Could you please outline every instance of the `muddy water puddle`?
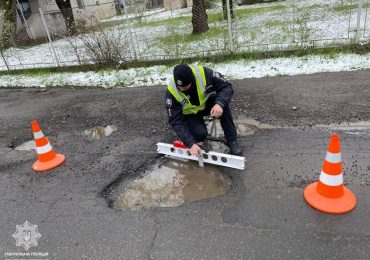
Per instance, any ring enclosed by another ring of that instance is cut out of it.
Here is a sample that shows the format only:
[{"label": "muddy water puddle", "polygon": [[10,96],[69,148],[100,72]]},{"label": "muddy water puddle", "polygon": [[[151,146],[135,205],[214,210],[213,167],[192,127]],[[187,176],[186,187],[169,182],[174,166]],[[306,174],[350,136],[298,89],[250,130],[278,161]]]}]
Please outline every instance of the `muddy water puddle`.
[{"label": "muddy water puddle", "polygon": [[27,151],[36,150],[35,141],[31,140],[32,141],[28,141],[16,147],[15,150],[22,151]]},{"label": "muddy water puddle", "polygon": [[93,128],[85,130],[84,133],[91,138],[95,139],[99,139],[104,137],[109,136],[114,132],[117,131],[117,127],[113,125],[109,125],[105,126],[97,126]]},{"label": "muddy water puddle", "polygon": [[[278,127],[276,127],[271,125],[259,123],[259,122],[253,119],[249,118],[244,118],[240,117],[235,120],[234,121],[239,138],[240,137],[254,135],[261,129],[273,129]],[[220,138],[224,136],[223,130],[220,123],[220,120],[213,119],[215,120],[208,121],[206,125],[207,125],[207,129],[210,136],[217,138]]]},{"label": "muddy water puddle", "polygon": [[[34,140],[30,140],[14,148],[15,150],[20,151],[32,151],[36,150],[35,142]],[[51,146],[54,146],[56,138],[51,137],[47,139],[49,140]]]},{"label": "muddy water puddle", "polygon": [[321,125],[314,126],[317,128],[322,128],[327,129],[333,131],[342,131],[347,134],[349,135],[356,136],[370,136],[370,121],[360,121],[356,122],[347,122],[339,124]]},{"label": "muddy water puddle", "polygon": [[205,140],[204,142],[200,142],[199,145],[201,145],[202,148],[206,148],[209,151],[216,151],[222,153],[229,153],[229,149],[227,145],[222,142],[218,141]]},{"label": "muddy water puddle", "polygon": [[177,161],[168,158],[162,165],[156,165],[141,178],[127,182],[123,187],[123,191],[117,200],[115,206],[119,208],[126,208],[132,210],[139,210],[143,208],[158,207],[174,207],[186,203],[219,196],[224,194],[230,188],[231,182],[229,178],[221,173],[217,167],[210,165],[206,165],[206,167],[199,167],[198,163],[191,161],[187,162]]}]

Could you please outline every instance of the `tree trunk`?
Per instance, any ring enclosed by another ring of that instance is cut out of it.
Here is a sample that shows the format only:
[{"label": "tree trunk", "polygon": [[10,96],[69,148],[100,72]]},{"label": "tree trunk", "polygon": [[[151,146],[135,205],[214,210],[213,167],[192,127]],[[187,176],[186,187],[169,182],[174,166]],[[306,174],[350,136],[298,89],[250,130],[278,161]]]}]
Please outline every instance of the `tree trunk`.
[{"label": "tree trunk", "polygon": [[192,13],[192,18],[193,34],[203,33],[207,31],[208,31],[209,27],[208,26],[208,17],[206,11],[205,4],[204,0],[193,0]]},{"label": "tree trunk", "polygon": [[17,23],[16,14],[16,0],[0,0],[1,2],[1,7],[3,8],[4,20],[1,37],[0,38],[0,48],[3,49],[7,48],[11,46],[12,46],[16,39],[16,21]]},{"label": "tree trunk", "polygon": [[57,4],[60,10],[65,21],[65,24],[67,28],[70,35],[76,35],[77,33],[73,12],[71,5],[70,0],[56,0],[56,4]]},{"label": "tree trunk", "polygon": [[[222,0],[223,14],[224,21],[225,20],[229,19],[227,17],[227,2],[226,2],[227,0]],[[231,0],[229,0],[230,2],[230,12],[232,20],[234,18],[233,5],[233,1]]]}]

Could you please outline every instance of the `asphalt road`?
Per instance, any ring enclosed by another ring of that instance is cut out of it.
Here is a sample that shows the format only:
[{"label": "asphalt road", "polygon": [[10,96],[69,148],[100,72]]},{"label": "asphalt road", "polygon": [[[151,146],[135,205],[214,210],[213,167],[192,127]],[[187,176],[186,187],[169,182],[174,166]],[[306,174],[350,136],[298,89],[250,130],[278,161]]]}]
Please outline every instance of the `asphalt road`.
[{"label": "asphalt road", "polygon": [[[164,86],[106,90],[98,89],[47,89],[0,89],[0,256],[6,259],[31,259],[27,257],[8,256],[12,253],[36,252],[49,253],[47,257],[31,257],[38,259],[370,259],[370,197],[369,193],[370,179],[370,126],[360,122],[370,121],[370,71],[358,72],[332,73],[234,81],[235,93],[232,108],[236,118],[252,118],[277,128],[258,130],[255,135],[239,138],[247,161],[245,171],[222,169],[232,180],[232,187],[224,196],[190,203],[172,208],[153,208],[139,211],[119,210],[109,207],[115,195],[115,184],[135,177],[155,160],[156,142],[172,142],[174,135],[167,125],[164,107]],[[353,211],[344,215],[328,215],[312,209],[303,201],[303,188],[318,179],[330,135],[335,130],[340,134],[345,185],[357,195],[358,203]],[[55,150],[66,155],[66,163],[48,173],[35,173],[31,167],[36,158],[35,151],[16,151],[15,147],[32,139],[31,119],[38,119],[44,133],[53,140]],[[16,225],[22,225],[27,220],[38,227],[41,237],[37,245],[27,251],[15,245]],[[115,125],[119,129],[108,137],[97,140],[87,137],[83,131],[93,126]],[[345,127],[333,128],[330,124],[342,123]],[[364,127],[351,127],[356,124]]]}]

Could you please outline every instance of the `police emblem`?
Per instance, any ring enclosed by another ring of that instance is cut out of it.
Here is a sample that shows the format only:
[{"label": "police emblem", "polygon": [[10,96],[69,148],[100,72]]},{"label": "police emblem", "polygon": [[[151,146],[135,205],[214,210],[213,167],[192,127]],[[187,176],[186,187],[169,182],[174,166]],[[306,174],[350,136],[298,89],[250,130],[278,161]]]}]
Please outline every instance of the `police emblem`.
[{"label": "police emblem", "polygon": [[183,84],[181,80],[177,80],[177,85],[182,86],[182,84]]},{"label": "police emblem", "polygon": [[27,221],[22,225],[16,225],[17,232],[16,232],[12,235],[16,240],[16,246],[21,246],[26,250],[28,251],[30,247],[34,246],[38,246],[38,239],[42,236],[38,231],[38,226],[36,225],[32,225]]},{"label": "police emblem", "polygon": [[172,108],[172,99],[171,98],[167,98],[166,101],[166,107],[170,108],[171,106]]}]

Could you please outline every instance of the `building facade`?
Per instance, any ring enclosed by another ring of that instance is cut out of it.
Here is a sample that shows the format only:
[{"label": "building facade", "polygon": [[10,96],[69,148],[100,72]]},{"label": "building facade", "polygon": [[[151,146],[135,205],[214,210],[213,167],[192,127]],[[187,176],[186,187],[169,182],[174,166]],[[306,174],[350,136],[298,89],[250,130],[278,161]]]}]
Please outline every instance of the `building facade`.
[{"label": "building facade", "polygon": [[[61,34],[67,32],[66,24],[65,24],[63,16],[54,0],[18,0],[17,9],[18,13],[17,30],[19,34],[26,34],[28,38],[33,39],[41,38],[46,36],[45,28],[42,22],[40,11],[44,14],[45,21],[52,34]],[[72,12],[76,24],[84,23],[87,26],[92,26],[99,22],[102,19],[116,15],[115,3],[110,0],[71,0]]]}]

